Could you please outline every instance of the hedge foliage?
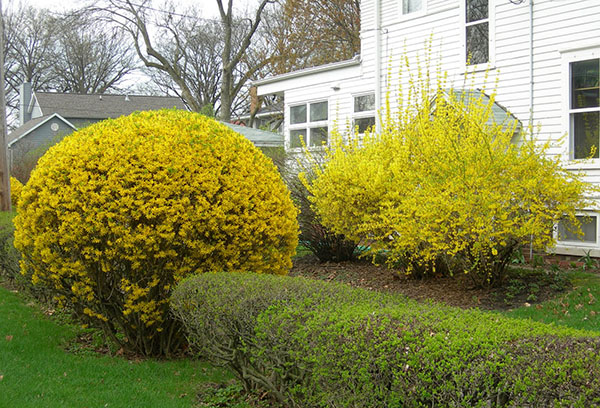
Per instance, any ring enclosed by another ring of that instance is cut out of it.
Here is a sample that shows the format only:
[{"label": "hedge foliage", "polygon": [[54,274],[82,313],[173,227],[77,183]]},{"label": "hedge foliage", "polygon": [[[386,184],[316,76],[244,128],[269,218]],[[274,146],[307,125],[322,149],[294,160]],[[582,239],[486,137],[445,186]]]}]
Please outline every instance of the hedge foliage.
[{"label": "hedge foliage", "polygon": [[284,277],[232,274],[208,274],[184,280],[173,293],[172,303],[174,312],[185,325],[191,344],[212,362],[230,367],[247,387],[264,389],[286,407],[473,407],[546,406],[584,407],[600,405],[600,339],[574,330],[507,318],[494,314],[430,304],[420,304],[408,299],[325,282]]},{"label": "hedge foliage", "polygon": [[123,333],[126,340],[115,337],[123,346],[145,354],[163,354],[171,352],[181,340],[176,322],[168,317],[168,297],[175,283],[191,273],[223,271],[253,271],[259,273],[286,274],[290,266],[297,242],[296,212],[287,190],[273,164],[249,141],[218,122],[195,113],[171,110],[136,113],[130,116],[98,123],[74,133],[53,147],[42,157],[23,191],[16,219],[15,245],[22,253],[22,271],[35,283],[41,285],[110,334]]},{"label": "hedge foliage", "polygon": [[468,274],[476,284],[484,286],[501,282],[514,251],[532,243],[541,252],[556,244],[551,230],[564,218],[577,227],[576,210],[589,207],[584,196],[593,190],[578,173],[565,170],[558,155],[550,155],[551,145],[535,139],[532,129],[519,129],[519,123],[507,113],[498,116],[494,89],[481,91],[467,85],[462,89],[452,89],[442,72],[412,67],[406,62],[400,71],[409,73],[399,81],[407,86],[400,89],[398,113],[389,109],[383,113],[381,133],[367,133],[363,138],[334,135],[324,169],[312,183],[307,183],[318,215],[326,227],[355,241],[370,240],[373,252],[384,250],[390,263],[403,262],[408,273],[439,274],[439,266],[455,274]]}]

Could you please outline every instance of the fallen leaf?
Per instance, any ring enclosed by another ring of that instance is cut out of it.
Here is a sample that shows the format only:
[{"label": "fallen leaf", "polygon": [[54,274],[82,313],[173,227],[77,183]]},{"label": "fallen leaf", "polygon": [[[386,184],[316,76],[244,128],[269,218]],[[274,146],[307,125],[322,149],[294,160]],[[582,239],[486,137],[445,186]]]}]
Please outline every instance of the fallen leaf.
[{"label": "fallen leaf", "polygon": [[179,398],[183,398],[187,397],[187,393],[183,393],[179,395]]},{"label": "fallen leaf", "polygon": [[590,311],[590,315],[593,316],[594,316],[598,313],[594,311]]},{"label": "fallen leaf", "polygon": [[8,342],[12,341],[13,337],[12,335],[7,335],[6,337],[6,341],[8,341]]},{"label": "fallen leaf", "polygon": [[3,375],[0,375],[0,381],[2,381],[4,377]]}]

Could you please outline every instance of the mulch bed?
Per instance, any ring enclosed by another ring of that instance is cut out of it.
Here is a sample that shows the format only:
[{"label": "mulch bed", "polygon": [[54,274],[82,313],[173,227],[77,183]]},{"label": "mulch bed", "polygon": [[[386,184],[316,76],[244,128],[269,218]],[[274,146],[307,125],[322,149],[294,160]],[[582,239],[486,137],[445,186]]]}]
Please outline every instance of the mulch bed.
[{"label": "mulch bed", "polygon": [[[360,287],[373,290],[403,294],[408,297],[420,301],[431,300],[453,306],[464,308],[477,308],[485,310],[505,310],[522,306],[533,305],[562,294],[568,285],[566,281],[563,286],[552,285],[552,281],[544,279],[545,271],[532,269],[532,273],[518,276],[510,276],[502,287],[496,288],[476,288],[467,276],[443,277],[437,277],[419,280],[406,275],[403,271],[390,269],[384,266],[377,266],[365,260],[335,263],[320,263],[317,258],[312,255],[306,255],[295,259],[290,275],[345,283],[355,287]],[[535,293],[532,297],[531,283],[535,283]]]}]

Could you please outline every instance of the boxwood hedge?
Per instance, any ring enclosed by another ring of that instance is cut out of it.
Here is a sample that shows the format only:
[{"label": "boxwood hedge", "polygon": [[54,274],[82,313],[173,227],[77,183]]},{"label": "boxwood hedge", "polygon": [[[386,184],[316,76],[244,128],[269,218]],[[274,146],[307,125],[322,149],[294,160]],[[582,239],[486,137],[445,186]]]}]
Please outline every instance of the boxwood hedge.
[{"label": "boxwood hedge", "polygon": [[589,333],[503,317],[474,310],[462,310],[434,304],[420,304],[403,297],[377,293],[336,284],[288,277],[245,274],[205,274],[185,280],[175,291],[172,298],[173,311],[186,327],[190,343],[205,357],[216,363],[230,367],[249,389],[264,389],[285,406],[300,407],[399,407],[582,406],[600,405],[600,340]]}]

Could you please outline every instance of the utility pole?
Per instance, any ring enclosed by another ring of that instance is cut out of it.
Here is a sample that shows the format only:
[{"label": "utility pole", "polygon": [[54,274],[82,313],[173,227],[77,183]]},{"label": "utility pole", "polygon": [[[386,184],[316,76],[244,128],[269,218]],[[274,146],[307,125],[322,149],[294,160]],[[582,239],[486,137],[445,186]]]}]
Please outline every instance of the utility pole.
[{"label": "utility pole", "polygon": [[7,144],[6,138],[7,134],[6,113],[5,87],[4,70],[4,20],[2,0],[0,0],[0,211],[11,211],[10,177],[8,165]]}]

